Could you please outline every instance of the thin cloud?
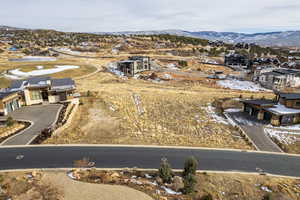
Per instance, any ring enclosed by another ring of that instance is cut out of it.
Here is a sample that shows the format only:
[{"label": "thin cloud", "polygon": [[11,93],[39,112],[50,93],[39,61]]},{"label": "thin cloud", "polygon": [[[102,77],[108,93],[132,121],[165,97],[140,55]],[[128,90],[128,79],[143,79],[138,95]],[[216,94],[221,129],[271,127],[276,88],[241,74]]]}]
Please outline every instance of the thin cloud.
[{"label": "thin cloud", "polygon": [[45,28],[69,31],[80,31],[91,32],[114,31],[145,30],[178,29],[197,31],[205,30],[251,32],[300,29],[300,15],[297,13],[300,8],[300,4],[299,0],[231,0],[224,1],[216,0],[152,0],[112,0],[108,1],[104,0],[53,0],[49,1],[33,0],[11,0],[2,2],[1,1],[0,24],[14,26],[29,28]]}]

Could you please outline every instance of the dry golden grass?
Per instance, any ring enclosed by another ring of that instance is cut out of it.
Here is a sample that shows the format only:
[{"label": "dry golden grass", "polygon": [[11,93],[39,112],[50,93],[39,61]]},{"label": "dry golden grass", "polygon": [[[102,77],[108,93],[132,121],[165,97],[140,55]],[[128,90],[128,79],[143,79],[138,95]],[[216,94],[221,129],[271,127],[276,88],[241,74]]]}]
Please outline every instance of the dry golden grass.
[{"label": "dry golden grass", "polygon": [[0,127],[0,140],[3,137],[5,137],[12,134],[25,127],[26,126],[22,123],[14,123],[14,125],[10,126],[6,126]]},{"label": "dry golden grass", "polygon": [[[101,143],[124,144],[173,145],[178,145],[227,148],[246,149],[253,149],[243,140],[237,137],[239,134],[229,126],[217,123],[212,121],[205,111],[201,108],[212,102],[217,98],[232,97],[239,97],[240,93],[245,97],[256,96],[260,97],[269,95],[264,93],[255,93],[235,91],[222,89],[199,82],[167,82],[163,84],[157,84],[147,81],[131,79],[125,80],[119,78],[107,72],[101,72],[89,78],[77,81],[78,90],[83,93],[90,91],[94,94],[93,97],[82,99],[84,105],[81,106],[74,120],[73,125],[60,135],[49,139],[46,143]],[[140,95],[141,102],[141,106],[145,113],[140,115],[138,111],[138,106],[134,104],[133,95]],[[102,65],[109,61],[103,60]]]}]

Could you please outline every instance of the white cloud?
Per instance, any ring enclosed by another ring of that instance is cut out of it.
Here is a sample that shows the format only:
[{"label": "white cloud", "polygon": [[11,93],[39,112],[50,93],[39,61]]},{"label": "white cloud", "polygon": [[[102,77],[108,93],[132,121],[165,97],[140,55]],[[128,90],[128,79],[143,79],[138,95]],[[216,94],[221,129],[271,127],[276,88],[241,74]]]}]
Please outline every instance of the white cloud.
[{"label": "white cloud", "polygon": [[293,30],[300,29],[300,16],[299,14],[300,4],[299,0],[229,0],[225,1],[219,0],[149,0],[55,0],[48,1],[38,0],[10,0],[1,3],[0,24],[23,27],[44,28],[50,28],[69,31],[116,31],[139,30],[181,29],[194,30],[238,31],[256,31]]}]

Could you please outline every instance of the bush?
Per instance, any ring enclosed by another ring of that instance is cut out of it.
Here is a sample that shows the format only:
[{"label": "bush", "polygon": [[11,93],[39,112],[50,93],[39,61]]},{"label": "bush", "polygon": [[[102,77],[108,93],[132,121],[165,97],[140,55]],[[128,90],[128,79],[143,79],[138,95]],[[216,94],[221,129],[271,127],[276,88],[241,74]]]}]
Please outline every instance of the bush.
[{"label": "bush", "polygon": [[272,200],[273,199],[271,194],[267,193],[269,194],[266,194],[264,195],[262,200]]},{"label": "bush", "polygon": [[186,177],[185,175],[184,182],[184,187],[183,192],[186,194],[190,194],[194,192],[196,184],[197,184],[197,181],[196,176],[190,173],[190,175],[189,173]]},{"label": "bush", "polygon": [[6,125],[10,127],[14,125],[15,123],[15,122],[11,116],[9,116],[6,121]]},{"label": "bush", "polygon": [[213,200],[213,198],[211,194],[209,194],[204,196],[200,199],[203,200]]},{"label": "bush", "polygon": [[165,183],[170,183],[172,179],[172,173],[173,175],[171,167],[166,158],[165,158],[161,159],[161,161],[159,171],[159,176],[163,181]]},{"label": "bush", "polygon": [[183,177],[185,177],[189,175],[189,174],[194,175],[196,174],[196,171],[198,166],[198,162],[195,157],[191,156],[193,157],[189,157],[185,162],[184,167]]}]

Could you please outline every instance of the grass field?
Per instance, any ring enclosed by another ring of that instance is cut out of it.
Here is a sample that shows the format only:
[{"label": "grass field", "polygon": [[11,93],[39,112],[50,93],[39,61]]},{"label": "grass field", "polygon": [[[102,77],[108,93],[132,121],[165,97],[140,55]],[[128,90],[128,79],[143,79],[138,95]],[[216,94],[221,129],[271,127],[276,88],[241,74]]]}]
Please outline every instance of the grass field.
[{"label": "grass field", "polygon": [[[245,97],[256,96],[261,97],[267,95],[264,93],[256,93],[244,92],[220,89],[215,86],[206,85],[202,82],[187,82],[183,81],[175,82],[167,82],[163,84],[158,84],[147,81],[131,79],[127,80],[121,79],[107,72],[101,72],[96,75],[86,79],[77,81],[78,91],[85,95],[87,91],[90,91],[91,97],[82,98],[82,103],[71,127],[58,136],[50,138],[46,143],[87,143],[129,144],[174,145],[212,147],[246,149],[254,149],[240,137],[238,132],[230,126],[215,122],[207,113],[204,108],[210,103],[219,98],[230,97],[239,97],[241,93]],[[138,103],[133,99],[138,98]]]}]

